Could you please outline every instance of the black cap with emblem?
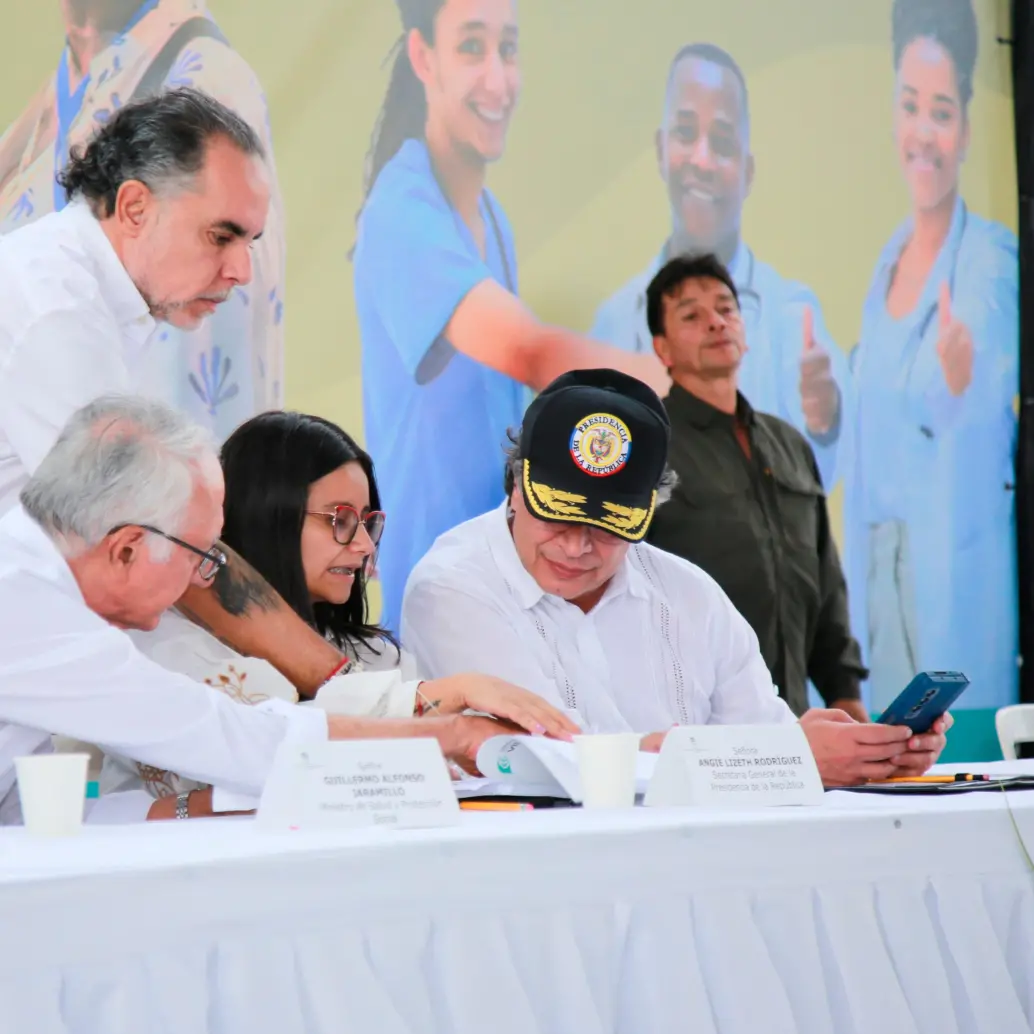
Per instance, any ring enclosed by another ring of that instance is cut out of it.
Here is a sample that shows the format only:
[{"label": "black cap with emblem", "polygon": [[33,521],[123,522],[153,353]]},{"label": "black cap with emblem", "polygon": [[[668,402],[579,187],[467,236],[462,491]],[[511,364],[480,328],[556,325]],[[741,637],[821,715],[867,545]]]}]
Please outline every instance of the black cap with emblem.
[{"label": "black cap with emblem", "polygon": [[669,421],[660,398],[642,381],[610,369],[594,369],[566,373],[547,386],[528,408],[519,442],[523,496],[529,511],[540,520],[593,525],[634,543],[644,539],[656,506],[657,489],[665,469],[670,435]]}]

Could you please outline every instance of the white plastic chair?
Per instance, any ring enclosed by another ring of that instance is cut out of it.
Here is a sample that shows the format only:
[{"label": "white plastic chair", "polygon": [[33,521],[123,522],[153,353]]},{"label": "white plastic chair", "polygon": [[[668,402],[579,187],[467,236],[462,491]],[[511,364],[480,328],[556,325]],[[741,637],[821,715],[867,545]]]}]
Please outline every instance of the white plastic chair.
[{"label": "white plastic chair", "polygon": [[1034,742],[1034,704],[1021,704],[1002,707],[996,713],[995,720],[996,730],[1004,760],[1017,760],[1016,743]]}]

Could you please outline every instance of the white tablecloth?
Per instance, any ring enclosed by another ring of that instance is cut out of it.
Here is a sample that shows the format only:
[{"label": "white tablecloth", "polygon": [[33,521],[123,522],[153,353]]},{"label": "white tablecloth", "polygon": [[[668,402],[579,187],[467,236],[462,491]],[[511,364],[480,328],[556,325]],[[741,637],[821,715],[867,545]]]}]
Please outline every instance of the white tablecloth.
[{"label": "white tablecloth", "polygon": [[[727,814],[647,809],[611,814],[564,810],[501,814],[464,813],[461,826],[450,830],[261,835],[247,818],[90,829],[64,844],[35,841],[20,830],[0,831],[0,1031],[4,1034],[199,1034],[207,1031],[240,1034],[701,1034],[921,1034],[1018,1034],[1030,1031],[1034,1010],[1034,878],[1002,796],[973,795],[946,801],[829,794],[822,808]],[[1034,792],[1011,794],[1014,815],[1028,844],[1034,846]]]}]

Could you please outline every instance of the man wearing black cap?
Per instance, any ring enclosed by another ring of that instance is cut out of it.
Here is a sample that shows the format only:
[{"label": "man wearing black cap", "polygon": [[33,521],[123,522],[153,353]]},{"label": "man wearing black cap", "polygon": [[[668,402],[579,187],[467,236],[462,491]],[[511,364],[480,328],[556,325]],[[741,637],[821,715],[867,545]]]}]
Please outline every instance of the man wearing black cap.
[{"label": "man wearing black cap", "polygon": [[[656,510],[670,495],[673,479],[666,466],[670,430],[663,403],[646,385],[613,370],[571,372],[555,380],[531,405],[506,467],[507,503],[442,535],[410,576],[403,605],[402,638],[426,678],[475,669],[503,677],[577,713],[586,731],[660,733],[677,724],[790,722],[795,716],[776,693],[751,628],[714,580],[697,566],[644,542]],[[910,737],[909,729],[857,724],[842,712],[812,711],[802,722],[825,781],[840,784],[926,770],[943,747],[944,736]]]}]

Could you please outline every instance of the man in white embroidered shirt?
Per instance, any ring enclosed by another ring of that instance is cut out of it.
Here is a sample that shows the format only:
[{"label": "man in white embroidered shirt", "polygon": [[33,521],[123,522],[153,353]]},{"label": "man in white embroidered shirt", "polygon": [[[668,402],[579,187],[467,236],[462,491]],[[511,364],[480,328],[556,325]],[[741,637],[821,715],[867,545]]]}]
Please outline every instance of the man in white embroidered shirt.
[{"label": "man in white embroidered shirt", "polygon": [[179,390],[163,372],[157,330],[159,322],[191,331],[252,277],[251,246],[263,233],[270,202],[270,181],[261,142],[252,128],[229,108],[199,91],[183,88],[124,107],[97,131],[85,149],[75,151],[59,178],[71,202],[64,209],[0,238],[0,515],[15,506],[19,492],[73,413],[92,399],[109,392],[135,392],[176,404]]},{"label": "man in white embroidered shirt", "polygon": [[[600,732],[633,731],[648,734],[644,747],[657,749],[665,730],[678,724],[790,722],[796,718],[776,693],[753,631],[715,581],[698,567],[643,542],[656,508],[671,491],[666,462],[670,428],[662,402],[647,386],[612,370],[570,372],[552,383],[532,403],[507,465],[505,505],[444,534],[410,575],[403,607],[402,636],[422,672],[435,677],[473,668],[505,678],[579,713],[583,729]],[[939,756],[950,717],[925,736],[913,736],[907,728],[857,723],[842,711],[812,710],[801,721],[825,782],[833,786],[924,771]]]},{"label": "man in white embroidered shirt", "polygon": [[228,561],[215,542],[222,526],[223,476],[208,433],[162,403],[127,397],[106,397],[76,412],[21,494],[21,504],[0,520],[0,799],[0,824],[17,819],[14,757],[49,751],[51,732],[82,740],[154,767],[183,773],[220,791],[203,790],[146,803],[149,818],[193,817],[234,806],[254,807],[279,745],[287,737],[303,739],[434,736],[447,756],[469,762],[484,739],[501,729],[490,719],[462,715],[400,720],[345,717],[272,699],[252,707],[234,701],[214,689],[158,666],[137,650],[124,629],[150,630],[190,585],[207,584]]}]

